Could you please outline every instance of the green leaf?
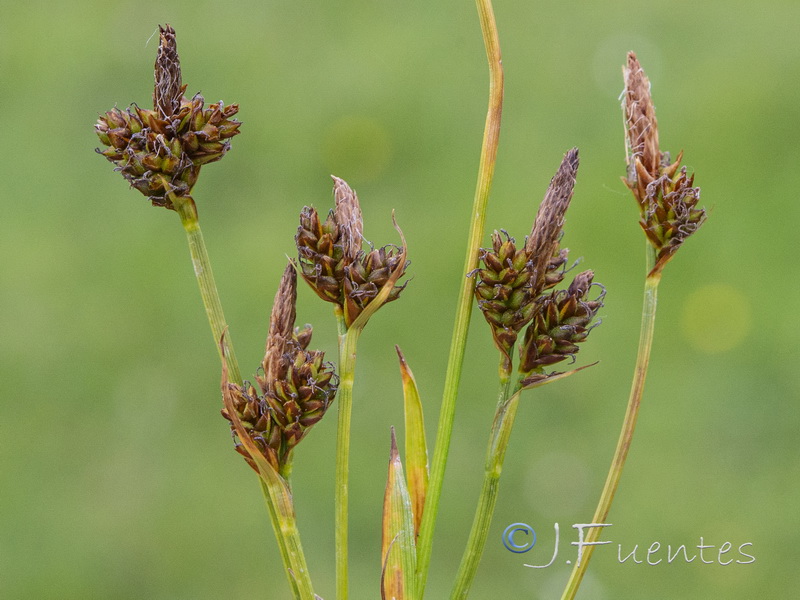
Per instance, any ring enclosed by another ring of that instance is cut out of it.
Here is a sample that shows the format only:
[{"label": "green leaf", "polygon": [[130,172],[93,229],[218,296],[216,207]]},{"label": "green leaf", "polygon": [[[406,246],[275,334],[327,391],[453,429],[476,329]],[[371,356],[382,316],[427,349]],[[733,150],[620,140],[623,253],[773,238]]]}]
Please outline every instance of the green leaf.
[{"label": "green leaf", "polygon": [[415,534],[418,534],[427,492],[429,473],[428,457],[422,405],[417,385],[413,374],[399,346],[395,346],[399,359],[404,395],[405,433],[405,456],[407,472],[406,478],[413,511],[414,526]]},{"label": "green leaf", "polygon": [[398,452],[394,428],[391,429],[391,448],[386,489],[384,498],[381,547],[382,559],[381,592],[381,600],[414,600],[417,596],[415,592],[416,557],[415,534],[410,498],[405,482],[402,465]]}]

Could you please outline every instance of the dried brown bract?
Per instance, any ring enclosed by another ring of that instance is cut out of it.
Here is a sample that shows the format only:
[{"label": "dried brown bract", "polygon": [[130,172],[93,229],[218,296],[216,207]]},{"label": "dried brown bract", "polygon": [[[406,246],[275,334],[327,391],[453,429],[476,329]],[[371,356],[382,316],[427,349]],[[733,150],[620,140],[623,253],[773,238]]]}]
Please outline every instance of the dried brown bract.
[{"label": "dried brown bract", "polygon": [[625,83],[623,106],[625,116],[627,143],[627,175],[624,180],[636,199],[640,209],[640,224],[656,251],[656,261],[650,275],[658,275],[683,242],[702,225],[706,218],[706,210],[697,207],[701,189],[693,187],[694,175],[688,176],[685,167],[680,167],[682,152],[673,163],[667,153],[662,153],[659,147],[657,122],[650,92],[650,84],[635,55],[631,52],[623,72]]},{"label": "dried brown bract", "polygon": [[160,43],[155,67],[154,110],[147,110],[134,105],[124,110],[115,108],[101,116],[95,126],[98,137],[108,149],[96,151],[108,159],[131,185],[149,198],[154,205],[174,209],[176,198],[191,199],[191,191],[197,180],[202,165],[221,159],[230,148],[229,139],[238,134],[241,123],[232,118],[238,111],[238,105],[213,104],[206,108],[203,97],[198,94],[189,100],[183,95],[187,87],[182,84],[180,65],[173,28],[160,28]]}]

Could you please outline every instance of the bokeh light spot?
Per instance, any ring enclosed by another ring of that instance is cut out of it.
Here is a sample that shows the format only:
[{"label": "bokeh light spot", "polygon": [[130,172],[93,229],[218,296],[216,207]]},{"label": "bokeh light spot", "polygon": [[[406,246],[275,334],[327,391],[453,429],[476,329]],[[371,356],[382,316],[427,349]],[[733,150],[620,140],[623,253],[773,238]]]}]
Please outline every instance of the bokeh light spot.
[{"label": "bokeh light spot", "polygon": [[744,340],[752,327],[752,313],[750,301],[740,290],[728,284],[722,283],[710,283],[696,290],[686,300],[683,311],[683,335],[694,348],[704,353],[713,354],[728,351],[740,345]]},{"label": "bokeh light spot", "polygon": [[391,145],[388,132],[383,124],[375,118],[363,116],[347,116],[339,119],[327,128],[323,136],[322,149],[322,157],[326,167],[331,173],[349,180],[355,185],[361,182],[378,178],[387,166],[391,153]]}]

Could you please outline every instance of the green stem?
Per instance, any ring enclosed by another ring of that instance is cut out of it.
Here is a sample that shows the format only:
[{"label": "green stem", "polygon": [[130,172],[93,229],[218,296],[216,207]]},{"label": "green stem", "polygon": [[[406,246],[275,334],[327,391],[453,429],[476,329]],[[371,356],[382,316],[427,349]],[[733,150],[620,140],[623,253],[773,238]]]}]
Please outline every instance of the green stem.
[{"label": "green stem", "polygon": [[508,398],[510,377],[501,382],[499,398],[487,451],[483,484],[470,535],[464,552],[451,596],[451,600],[460,600],[467,597],[478,568],[488,536],[492,518],[497,499],[502,468],[518,405],[521,392],[518,388],[512,397]]},{"label": "green stem", "polygon": [[284,568],[295,596],[299,600],[314,600],[316,597],[311,583],[311,579],[302,546],[292,503],[292,496],[288,488],[278,475],[277,471],[269,471],[272,476],[266,481],[262,478],[262,485],[266,487],[269,500],[267,506],[273,505],[275,512],[275,518],[272,523],[275,535],[285,546]]},{"label": "green stem", "polygon": [[220,342],[227,326],[217,288],[214,280],[213,273],[194,205],[191,200],[175,204],[187,235],[193,268],[199,286],[200,292],[214,339],[214,344],[220,354],[221,358],[227,362],[229,375],[232,381],[241,385],[242,377],[234,352],[229,331],[226,335],[227,355],[223,357]]},{"label": "green stem", "polygon": [[[641,328],[638,351],[630,395],[618,442],[601,496],[591,523],[601,524],[606,522],[630,447],[636,424],[644,388],[653,339],[657,302],[657,292],[660,279],[660,273],[648,275],[645,281]],[[576,562],[562,596],[562,600],[571,600],[575,597],[592,555],[595,545],[584,545],[581,560]],[[647,273],[650,273],[655,263],[655,251],[648,242],[647,247]],[[598,540],[602,527],[589,528],[585,541],[588,544]]]},{"label": "green stem", "polygon": [[[418,556],[417,573],[417,594],[422,598],[428,575],[432,546],[432,540],[449,450],[455,413],[455,408],[471,314],[474,278],[464,276],[459,296],[444,388],[431,474],[417,545]],[[492,182],[498,146],[503,98],[503,73],[499,41],[491,0],[476,0],[489,67],[490,77],[489,103],[485,125],[480,162],[464,268],[465,274],[474,270],[478,264],[478,253],[483,236],[486,210]]]},{"label": "green stem", "polygon": [[292,564],[286,542],[282,534],[283,528],[281,522],[273,504],[269,489],[263,479],[259,477],[259,482],[268,512],[270,516],[270,520],[277,540],[286,575],[294,598],[298,599],[302,598],[296,579],[292,575],[293,571]]},{"label": "green stem", "polygon": [[338,410],[338,424],[336,458],[335,491],[335,530],[336,596],[337,600],[346,600],[348,596],[348,486],[350,434],[354,378],[357,344],[362,328],[356,327],[346,328],[341,311],[337,309],[336,314],[339,331],[339,386],[337,394]]},{"label": "green stem", "polygon": [[[220,355],[226,362],[230,379],[237,384],[242,385],[242,377],[226,322],[207,251],[194,204],[191,200],[180,202],[177,198],[173,198],[175,206],[187,235],[192,262],[214,341]],[[294,597],[298,600],[314,600],[310,579],[300,541],[288,486],[285,491],[280,488],[281,482],[276,473],[276,480],[268,484],[263,478],[259,479],[283,563]],[[223,333],[225,337],[225,348],[224,357],[221,344]]]},{"label": "green stem", "polygon": [[283,546],[281,550],[285,570],[294,595],[297,600],[316,600],[300,539],[291,494],[285,482],[281,480],[276,470],[269,470],[266,477],[261,478],[262,491],[265,492],[265,499],[272,518],[272,524],[276,537]]}]

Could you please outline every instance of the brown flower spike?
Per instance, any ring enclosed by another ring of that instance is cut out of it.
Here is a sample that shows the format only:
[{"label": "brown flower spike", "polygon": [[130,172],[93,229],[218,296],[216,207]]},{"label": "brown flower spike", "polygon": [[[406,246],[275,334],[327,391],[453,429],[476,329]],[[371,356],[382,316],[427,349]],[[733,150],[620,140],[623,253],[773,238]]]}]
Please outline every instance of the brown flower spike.
[{"label": "brown flower spike", "polygon": [[577,274],[567,290],[556,290],[537,299],[537,308],[533,321],[526,330],[520,350],[519,372],[523,375],[521,382],[523,387],[547,378],[553,374],[542,374],[542,368],[573,357],[579,350],[578,344],[586,340],[592,328],[588,326],[603,305],[605,289],[600,286],[600,293],[593,299],[588,299],[589,292],[593,285],[594,272],[588,270]]},{"label": "brown flower spike", "polygon": [[154,110],[147,110],[134,105],[124,111],[115,108],[100,117],[95,127],[99,139],[108,149],[96,151],[106,157],[132,186],[150,198],[153,205],[175,210],[175,202],[191,200],[191,191],[197,180],[201,165],[220,160],[230,148],[229,139],[239,133],[240,122],[232,118],[238,111],[238,105],[234,104],[226,106],[221,102],[205,108],[203,97],[198,94],[189,100],[183,95],[187,87],[182,82],[174,30],[169,25],[159,29],[160,41],[155,67]]},{"label": "brown flower spike", "polygon": [[563,279],[568,250],[559,248],[565,213],[572,197],[579,162],[577,149],[572,149],[565,156],[556,174],[552,179],[538,212],[531,232],[522,248],[517,249],[513,238],[505,234],[506,240],[496,230],[492,237],[492,249],[481,249],[480,258],[484,266],[477,270],[478,281],[475,290],[478,305],[491,327],[495,344],[504,357],[503,369],[507,371],[511,369],[511,353],[520,331],[533,319],[538,308],[536,301],[542,292],[555,286]]},{"label": "brown flower spike", "polygon": [[640,224],[650,242],[656,250],[656,261],[650,275],[657,276],[686,239],[698,229],[707,218],[704,208],[696,208],[700,195],[700,188],[693,187],[694,175],[689,176],[685,167],[680,168],[682,151],[673,163],[668,153],[662,153],[659,146],[657,122],[650,92],[650,83],[633,52],[628,54],[627,64],[623,69],[625,84],[623,107],[626,125],[627,143],[627,175],[624,181],[632,192],[640,208]]},{"label": "brown flower spike", "polygon": [[387,246],[376,249],[372,246],[369,252],[363,251],[363,220],[357,195],[344,180],[333,176],[334,186],[335,208],[329,212],[327,219],[322,222],[316,209],[305,206],[300,215],[300,225],[295,237],[301,274],[314,291],[324,300],[338,305],[343,314],[346,326],[350,327],[363,311],[378,295],[384,286],[391,284],[391,289],[384,303],[397,299],[405,286],[393,284],[404,274],[407,264],[405,247]]},{"label": "brown flower spike", "polygon": [[254,444],[236,443],[236,449],[257,472],[258,469],[246,447],[254,445],[266,461],[279,471],[290,462],[292,451],[312,426],[322,418],[335,397],[337,386],[333,365],[324,361],[324,352],[307,350],[313,332],[309,325],[302,329],[295,328],[296,273],[291,262],[285,269],[272,309],[264,359],[262,363],[263,374],[255,376],[260,391],[246,381],[242,386],[223,380],[224,408],[221,415],[233,423],[231,428],[236,438],[240,435],[227,408],[232,407],[245,433]]}]

